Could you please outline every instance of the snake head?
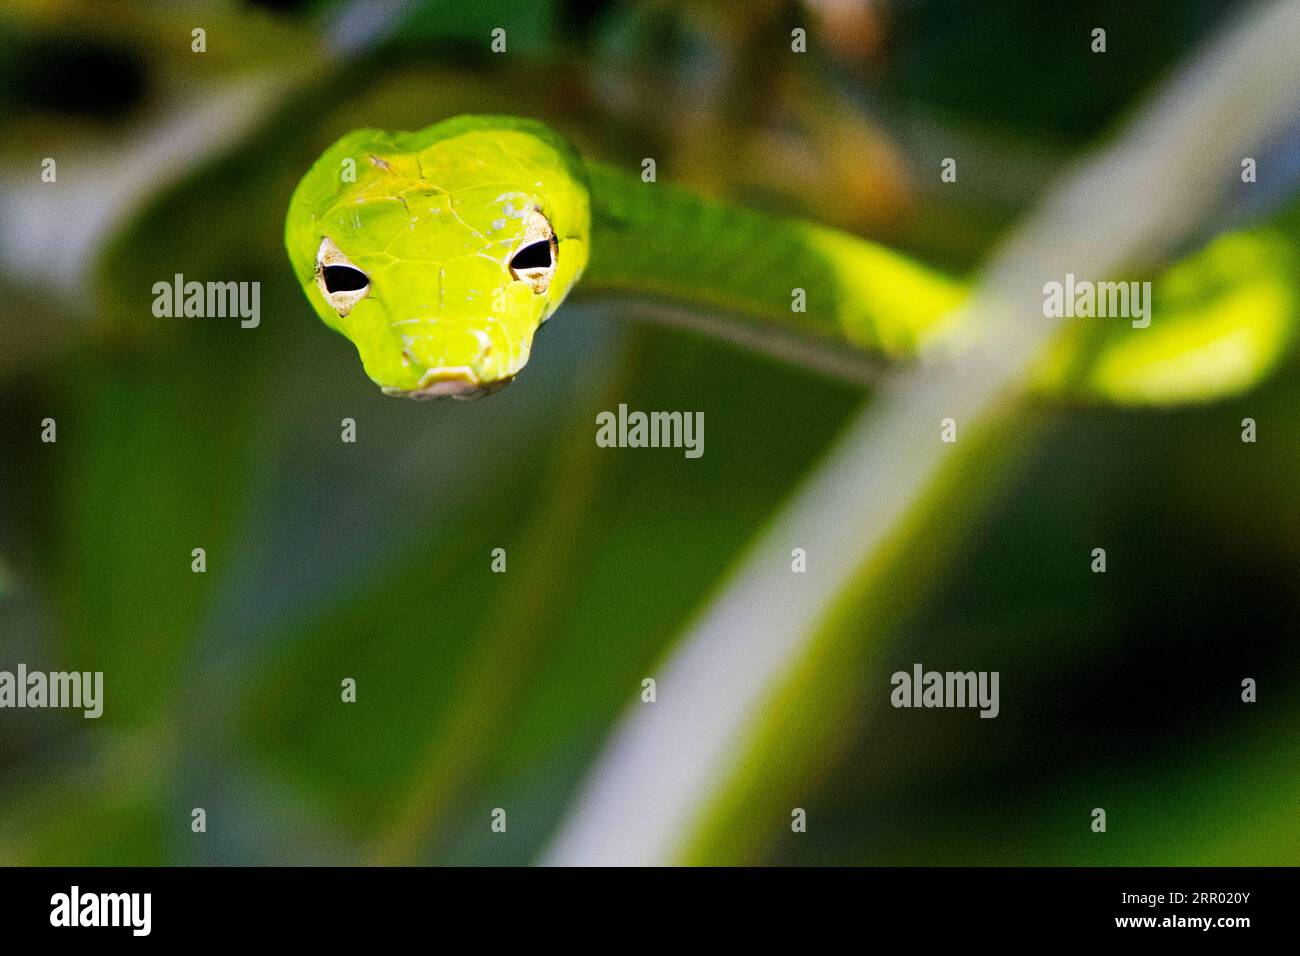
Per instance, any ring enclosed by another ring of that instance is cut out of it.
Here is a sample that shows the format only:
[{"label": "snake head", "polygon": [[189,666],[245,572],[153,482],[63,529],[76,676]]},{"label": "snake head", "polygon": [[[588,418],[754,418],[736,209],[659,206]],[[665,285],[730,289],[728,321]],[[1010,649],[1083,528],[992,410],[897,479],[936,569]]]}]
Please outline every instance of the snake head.
[{"label": "snake head", "polygon": [[286,246],[305,293],[321,319],[355,344],[368,376],[388,394],[417,398],[476,397],[509,383],[528,361],[536,329],[556,310],[587,263],[590,222],[589,193],[579,157],[566,141],[540,123],[510,117],[457,117],[412,134],[360,129],[341,138],[320,157],[296,188],[286,219]]}]

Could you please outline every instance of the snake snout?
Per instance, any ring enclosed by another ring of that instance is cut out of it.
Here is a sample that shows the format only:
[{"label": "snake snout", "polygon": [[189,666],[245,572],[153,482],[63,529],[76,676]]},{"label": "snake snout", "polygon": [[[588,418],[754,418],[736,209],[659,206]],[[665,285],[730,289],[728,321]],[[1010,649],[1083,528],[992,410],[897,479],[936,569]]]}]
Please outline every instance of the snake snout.
[{"label": "snake snout", "polygon": [[445,323],[429,320],[422,335],[408,337],[402,350],[403,364],[416,370],[419,376],[414,386],[393,384],[383,385],[383,391],[390,395],[418,399],[449,397],[460,399],[478,398],[507,384],[514,376],[490,359],[493,343],[487,332],[474,325]]},{"label": "snake snout", "polygon": [[407,389],[385,386],[382,391],[388,395],[421,400],[449,397],[461,400],[477,399],[498,390],[513,381],[514,375],[486,382],[482,381],[474,370],[466,366],[427,369],[416,388]]}]

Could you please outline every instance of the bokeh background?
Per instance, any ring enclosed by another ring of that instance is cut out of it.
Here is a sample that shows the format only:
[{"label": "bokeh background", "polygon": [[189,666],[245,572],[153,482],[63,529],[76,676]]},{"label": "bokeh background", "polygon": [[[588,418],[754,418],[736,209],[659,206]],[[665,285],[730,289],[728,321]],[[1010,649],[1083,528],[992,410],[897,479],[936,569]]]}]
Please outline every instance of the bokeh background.
[{"label": "bokeh background", "polygon": [[[0,668],[104,670],[106,714],[0,711],[0,863],[18,864],[532,863],[544,853],[614,728],[744,551],[870,393],[705,338],[637,323],[596,303],[566,306],[544,330],[520,382],[483,402],[420,404],[387,399],[364,377],[350,345],[315,321],[281,250],[283,215],[292,186],[322,148],[357,125],[415,129],[457,112],[511,112],[548,120],[589,154],[633,168],[655,155],[661,178],[867,235],[955,273],[970,274],[1059,174],[1110,133],[1177,64],[1249,6],[1213,0],[971,4],[962,0],[686,2],[134,3],[5,1],[0,22]],[[886,629],[848,636],[833,692],[814,681],[781,705],[821,728],[814,747],[758,750],[714,807],[686,856],[696,862],[800,864],[1300,864],[1300,384],[1294,356],[1245,393],[1161,410],[1036,399],[1034,436],[995,499],[946,502],[964,533],[915,559],[936,569]],[[887,674],[912,665],[1001,671],[1002,715],[891,709]],[[705,411],[706,455],[596,448],[595,413],[618,406]],[[1265,175],[1203,234],[1268,221],[1296,250],[1300,129],[1259,157]],[[151,287],[173,276],[261,281],[261,321],[154,319]],[[938,183],[937,157],[962,155],[959,190]],[[796,25],[808,29],[809,54],[779,57]],[[1111,52],[1095,58],[1086,40],[1093,25],[1107,27]],[[1089,574],[1090,550],[1107,547],[1108,573]],[[808,833],[790,832],[789,807],[808,810]],[[489,831],[493,807],[508,808],[508,834]],[[1240,702],[1241,678],[1259,681],[1259,703]],[[1256,445],[1239,441],[1243,417],[1261,423]],[[492,549],[508,550],[508,573],[489,573]],[[45,156],[58,159],[58,184],[39,181]],[[508,53],[489,52],[493,28],[507,29]],[[57,419],[58,443],[39,442],[43,418]],[[1107,808],[1108,833],[1089,831],[1095,806]],[[340,703],[342,678],[358,681],[357,703]],[[340,442],[342,418],[357,420],[357,444]],[[208,572],[190,572],[192,548],[206,548]],[[208,832],[191,833],[193,807],[207,810]],[[192,28],[206,29],[207,53],[191,52]]]}]

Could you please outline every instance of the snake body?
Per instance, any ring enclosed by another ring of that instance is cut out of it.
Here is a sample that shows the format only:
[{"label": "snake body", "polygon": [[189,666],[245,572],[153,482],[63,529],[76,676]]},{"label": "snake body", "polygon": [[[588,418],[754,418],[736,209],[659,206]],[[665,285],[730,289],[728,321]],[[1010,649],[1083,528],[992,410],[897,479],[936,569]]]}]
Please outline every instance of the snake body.
[{"label": "snake body", "polygon": [[[288,207],[284,237],[292,267],[319,317],[354,343],[368,376],[387,393],[410,397],[476,397],[512,381],[529,360],[535,333],[573,290],[627,296],[722,318],[711,327],[733,338],[765,343],[782,339],[890,363],[913,356],[946,328],[945,320],[967,293],[962,283],[877,244],[827,227],[732,205],[581,157],[566,139],[540,121],[506,116],[468,115],[444,120],[417,132],[350,131],[326,150],[299,182]],[[1140,403],[1212,397],[1244,388],[1281,357],[1294,301],[1295,265],[1268,236],[1237,232],[1210,246],[1169,283],[1160,328],[1130,336],[1127,323],[1077,325],[1037,376],[1049,391],[1092,391],[1108,399]]]},{"label": "snake body", "polygon": [[580,279],[588,290],[606,290],[725,312],[732,320],[897,356],[912,352],[926,329],[961,296],[957,284],[872,243],[824,228],[709,200],[677,187],[647,181],[604,164],[585,163],[563,138],[540,122],[510,117],[463,115],[409,134],[360,129],[341,137],[312,167],[293,194],[286,223],[286,247],[304,290],[321,319],[355,343],[368,376],[391,395],[472,397],[511,381],[528,361],[534,334]]}]

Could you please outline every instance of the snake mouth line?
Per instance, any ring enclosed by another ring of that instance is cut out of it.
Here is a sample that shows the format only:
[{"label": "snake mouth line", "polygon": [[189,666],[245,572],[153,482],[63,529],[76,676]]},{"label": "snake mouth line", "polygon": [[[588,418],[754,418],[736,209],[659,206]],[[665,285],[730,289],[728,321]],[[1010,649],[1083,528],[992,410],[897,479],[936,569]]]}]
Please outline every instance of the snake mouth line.
[{"label": "snake mouth line", "polygon": [[417,386],[412,389],[403,389],[384,385],[381,390],[387,395],[418,400],[428,400],[447,397],[463,400],[477,399],[498,390],[513,381],[514,375],[484,383],[473,369],[467,366],[433,368],[426,370]]}]

